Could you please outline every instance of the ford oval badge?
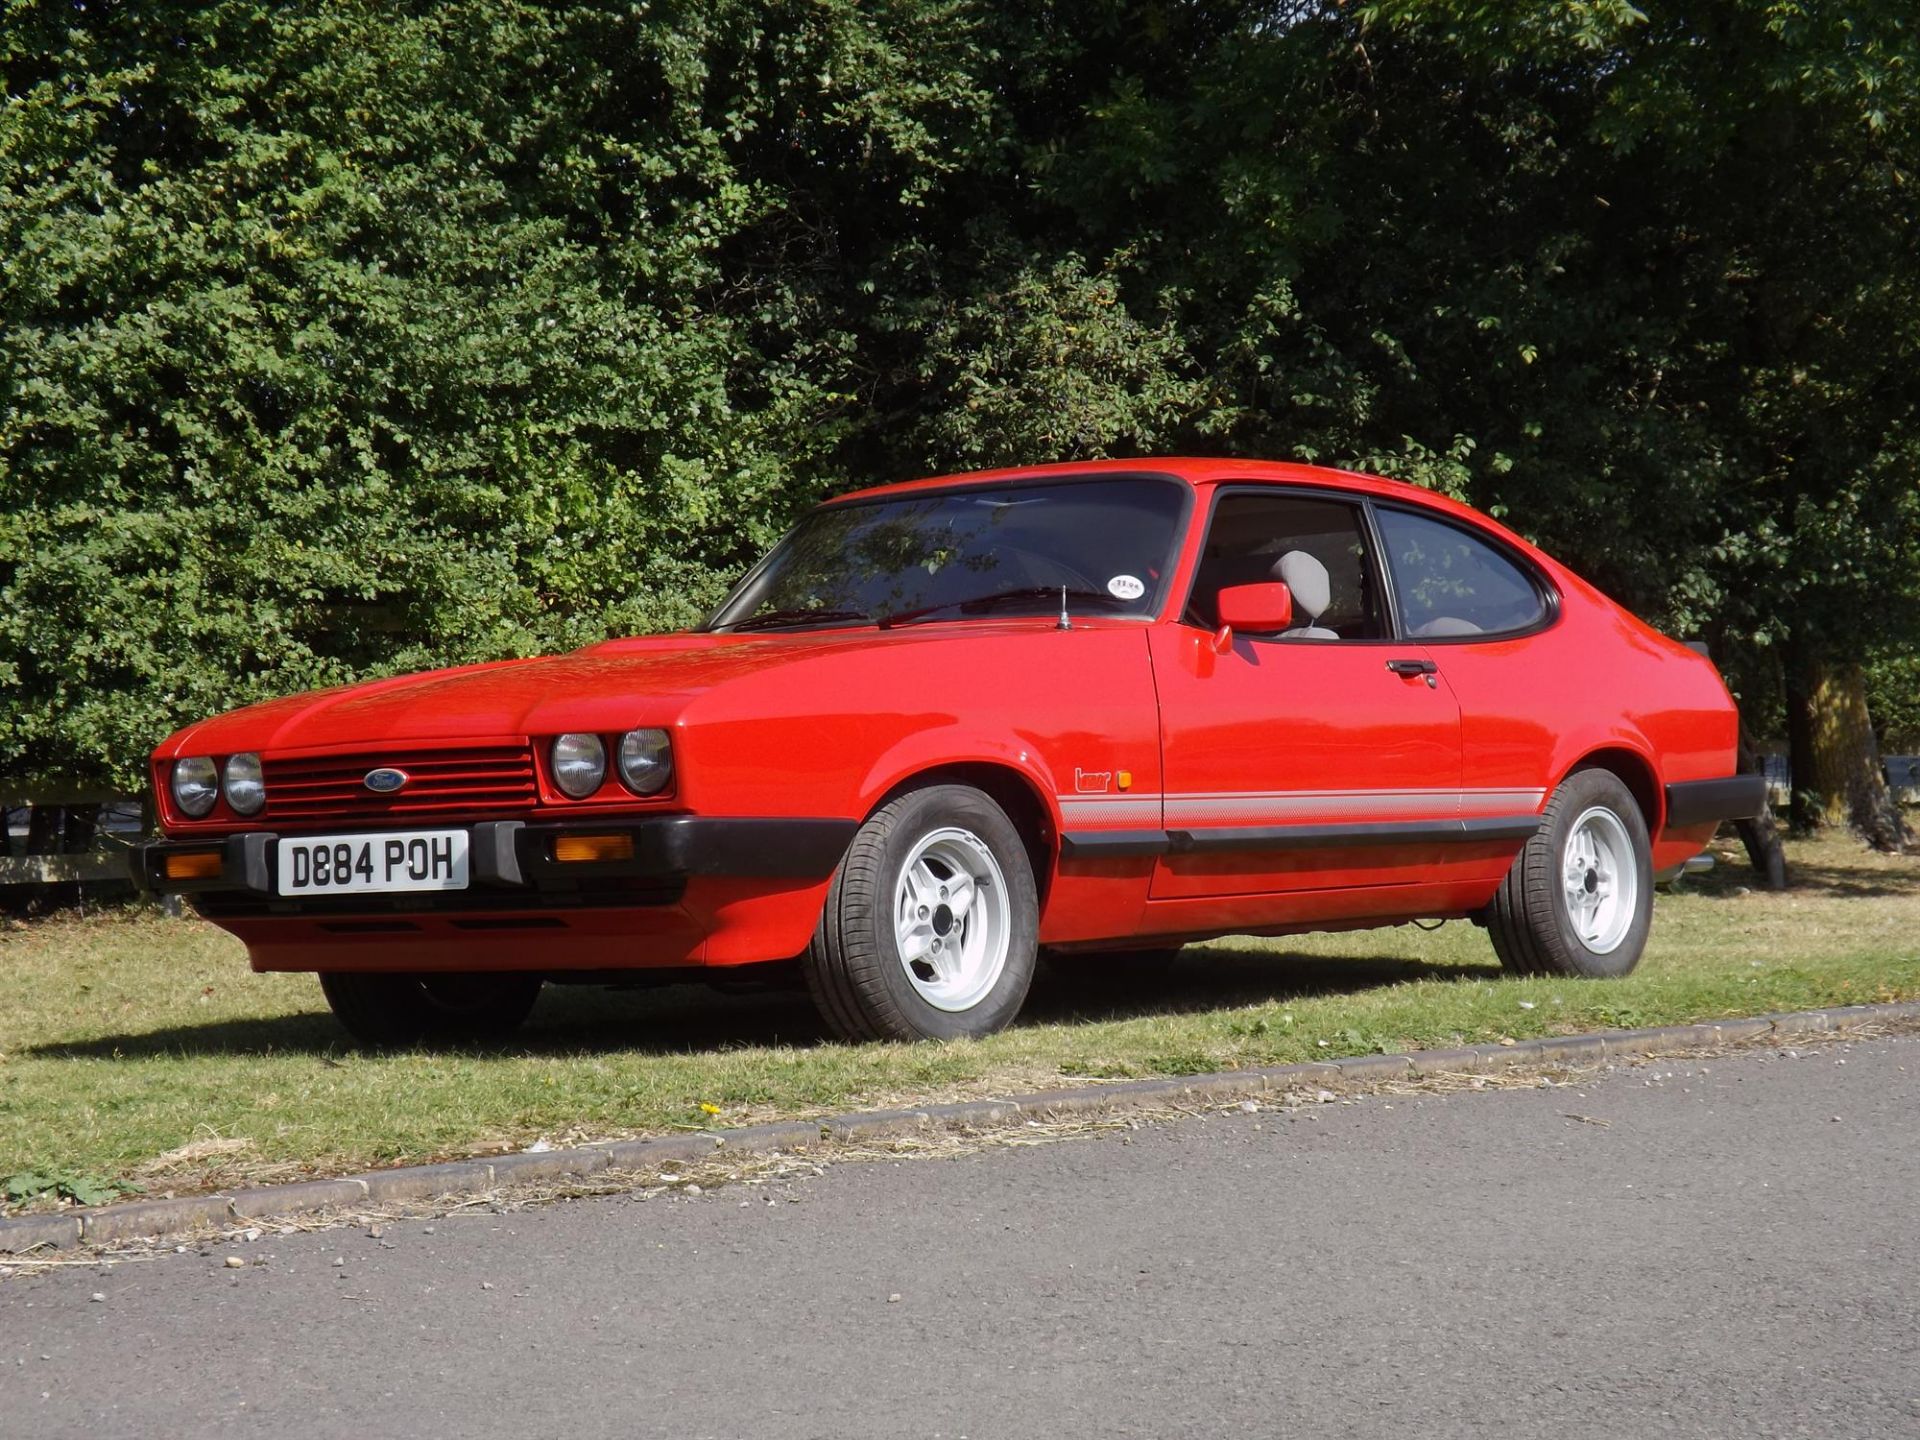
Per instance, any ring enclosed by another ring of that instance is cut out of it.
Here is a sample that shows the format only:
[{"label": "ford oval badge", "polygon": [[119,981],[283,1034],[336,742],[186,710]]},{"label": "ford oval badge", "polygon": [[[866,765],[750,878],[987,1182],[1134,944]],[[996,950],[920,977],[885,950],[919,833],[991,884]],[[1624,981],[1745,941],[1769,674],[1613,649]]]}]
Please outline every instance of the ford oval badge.
[{"label": "ford oval badge", "polygon": [[408,782],[410,777],[403,771],[388,767],[380,767],[369,771],[364,777],[363,783],[368,790],[380,794],[392,794],[401,790]]}]

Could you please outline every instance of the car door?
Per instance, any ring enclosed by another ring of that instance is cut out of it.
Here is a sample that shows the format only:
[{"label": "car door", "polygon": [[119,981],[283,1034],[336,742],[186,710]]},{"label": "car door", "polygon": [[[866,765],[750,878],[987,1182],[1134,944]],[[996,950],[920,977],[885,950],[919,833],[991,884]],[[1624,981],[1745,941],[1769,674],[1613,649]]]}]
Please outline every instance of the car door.
[{"label": "car door", "polygon": [[1589,704],[1596,675],[1586,668],[1553,661],[1556,598],[1548,582],[1521,556],[1478,529],[1408,505],[1381,502],[1372,507],[1383,558],[1392,580],[1401,630],[1425,646],[1461,705],[1463,815],[1522,814],[1541,810],[1551,781],[1550,760],[1561,718]]},{"label": "car door", "polygon": [[[1182,623],[1155,627],[1150,643],[1161,710],[1165,825],[1170,845],[1150,881],[1153,901],[1379,887],[1416,882],[1444,863],[1460,823],[1461,725],[1459,706],[1424,645],[1395,640],[1371,518],[1358,498],[1277,486],[1223,488],[1217,495]],[[1285,632],[1234,635],[1224,649],[1217,644],[1215,600],[1222,587],[1274,579],[1283,568],[1295,577],[1293,618]]]}]

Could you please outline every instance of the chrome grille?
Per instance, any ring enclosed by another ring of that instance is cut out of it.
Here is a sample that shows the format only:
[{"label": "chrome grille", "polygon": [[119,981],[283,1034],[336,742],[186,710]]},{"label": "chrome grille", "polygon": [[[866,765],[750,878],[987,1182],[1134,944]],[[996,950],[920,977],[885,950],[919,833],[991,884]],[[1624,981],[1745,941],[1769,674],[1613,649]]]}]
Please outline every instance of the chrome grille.
[{"label": "chrome grille", "polygon": [[[289,758],[264,757],[267,798],[264,821],[276,823],[381,821],[467,812],[485,813],[531,809],[537,800],[533,755],[528,745],[507,743],[428,749],[391,748],[359,754]],[[367,772],[383,767],[405,771],[409,781],[399,793],[379,795],[364,786]]]}]

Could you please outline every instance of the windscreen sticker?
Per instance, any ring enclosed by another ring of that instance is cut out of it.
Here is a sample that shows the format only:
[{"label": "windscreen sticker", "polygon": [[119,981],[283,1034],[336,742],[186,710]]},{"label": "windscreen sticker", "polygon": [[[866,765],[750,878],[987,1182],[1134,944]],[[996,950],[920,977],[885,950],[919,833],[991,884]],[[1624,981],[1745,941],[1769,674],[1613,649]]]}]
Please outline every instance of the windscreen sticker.
[{"label": "windscreen sticker", "polygon": [[1141,580],[1131,574],[1122,574],[1112,577],[1107,583],[1107,590],[1117,598],[1128,601],[1140,598],[1145,592],[1145,586]]}]

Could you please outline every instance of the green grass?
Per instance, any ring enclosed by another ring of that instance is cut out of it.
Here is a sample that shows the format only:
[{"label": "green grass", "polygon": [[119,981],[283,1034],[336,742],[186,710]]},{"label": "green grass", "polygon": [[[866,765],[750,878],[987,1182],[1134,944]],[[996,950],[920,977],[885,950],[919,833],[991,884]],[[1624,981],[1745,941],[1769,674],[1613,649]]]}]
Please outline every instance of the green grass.
[{"label": "green grass", "polygon": [[1785,896],[1743,892],[1745,864],[1726,860],[1717,879],[1659,899],[1651,946],[1638,972],[1621,982],[1503,978],[1482,932],[1458,923],[1433,934],[1404,929],[1196,946],[1157,984],[1044,979],[1017,1028],[980,1043],[847,1046],[824,1043],[803,995],[726,997],[701,989],[621,992],[551,988],[515,1045],[366,1057],[347,1048],[310,976],[252,975],[239,944],[204,923],[132,911],[6,927],[0,942],[0,1179],[29,1172],[92,1184],[129,1180],[157,1193],[473,1153],[547,1138],[555,1143],[1047,1086],[1083,1079],[1189,1073],[1327,1057],[1920,996],[1920,859],[1878,857],[1845,840],[1793,847],[1800,887]]}]

